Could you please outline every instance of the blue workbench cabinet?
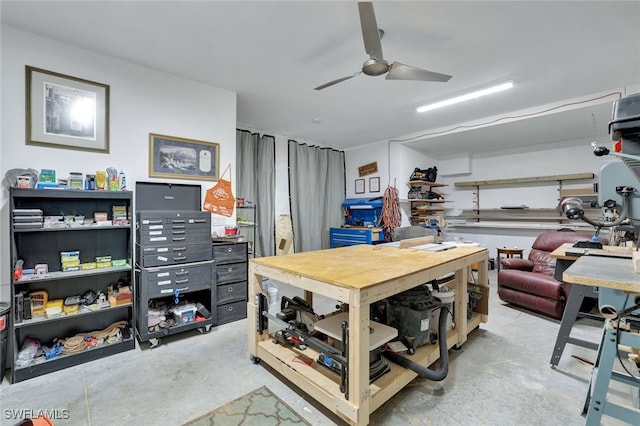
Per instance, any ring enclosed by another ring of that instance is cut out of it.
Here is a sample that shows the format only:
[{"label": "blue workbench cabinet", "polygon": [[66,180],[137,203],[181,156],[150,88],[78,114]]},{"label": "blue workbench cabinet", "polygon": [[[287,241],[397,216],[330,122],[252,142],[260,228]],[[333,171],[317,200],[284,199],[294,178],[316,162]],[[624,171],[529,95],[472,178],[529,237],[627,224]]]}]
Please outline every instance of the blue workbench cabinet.
[{"label": "blue workbench cabinet", "polygon": [[348,246],[360,244],[375,244],[379,242],[383,242],[384,240],[383,232],[381,228],[330,228],[330,248],[334,248],[344,246]]},{"label": "blue workbench cabinet", "polygon": [[382,197],[377,197],[373,198],[349,198],[345,199],[341,206],[343,211],[344,222],[342,227],[330,228],[330,246],[331,248],[361,244],[373,244],[384,241],[384,237],[382,229],[376,227],[382,211]]}]

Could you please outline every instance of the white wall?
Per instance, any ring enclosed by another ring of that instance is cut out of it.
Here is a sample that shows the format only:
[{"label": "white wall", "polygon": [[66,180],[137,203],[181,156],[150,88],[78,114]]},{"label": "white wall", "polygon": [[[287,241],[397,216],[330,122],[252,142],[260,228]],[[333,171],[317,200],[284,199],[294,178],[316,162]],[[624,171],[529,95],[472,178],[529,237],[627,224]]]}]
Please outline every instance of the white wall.
[{"label": "white wall", "polygon": [[[447,214],[452,216],[459,214],[460,210],[473,208],[474,190],[470,188],[455,188],[455,182],[541,176],[580,173],[593,173],[597,176],[601,167],[608,162],[617,160],[610,157],[594,157],[590,141],[580,141],[562,142],[552,147],[531,147],[529,151],[520,150],[505,152],[493,152],[483,156],[471,156],[471,173],[463,176],[443,177],[442,182],[448,184],[447,199],[452,201]],[[508,205],[525,205],[531,208],[554,208],[558,205],[559,189],[557,182],[549,182],[537,184],[490,186],[480,188],[480,208],[497,208]],[[491,257],[495,257],[497,247],[507,246],[524,248],[526,255],[536,236],[543,231],[533,229],[529,230],[519,229],[492,229],[447,228],[444,237],[448,239],[460,237],[476,241],[489,248]],[[591,181],[563,182],[563,188],[580,187],[591,187]],[[609,141],[601,141],[604,146]]]},{"label": "white wall", "polygon": [[[150,132],[220,143],[220,167],[222,171],[230,163],[235,171],[236,143],[235,129],[236,121],[236,93],[216,88],[47,39],[3,25],[1,31],[1,114],[0,175],[13,168],[56,169],[58,177],[66,177],[72,171],[91,173],[111,166],[126,171],[128,189],[135,188],[135,181],[150,181],[201,184],[203,193],[216,182],[204,181],[158,179],[148,177],[148,136]],[[33,66],[110,85],[110,154],[103,154],[25,145],[25,65]],[[9,300],[9,276],[8,193],[4,187],[1,194],[0,253],[0,300]],[[213,228],[219,232],[225,223],[235,223],[235,217],[227,218],[213,216],[224,220],[220,227]]]},{"label": "white wall", "polygon": [[[416,167],[424,169],[438,165],[437,161],[426,155],[398,143],[391,143],[387,141],[379,141],[370,144],[346,150],[345,155],[347,198],[362,198],[382,196],[388,186],[397,187],[399,199],[407,199],[408,188],[407,183],[411,174]],[[377,161],[378,172],[361,178],[358,174],[358,167]],[[380,192],[375,193],[369,192],[369,181],[370,177],[380,177]],[[355,179],[365,179],[365,194],[355,194]],[[402,227],[410,224],[407,214],[408,205],[401,203],[402,212]]]},{"label": "white wall", "polygon": [[[438,161],[398,144],[391,144],[390,159],[387,153],[387,142],[378,142],[346,151],[347,183],[348,196],[353,196],[353,182],[357,175],[357,166],[376,160],[381,172],[381,188],[385,187],[388,182],[395,183],[401,199],[406,199],[408,188],[405,183],[415,167],[426,168],[436,165],[438,169],[438,182],[448,184],[443,190],[448,201],[446,216],[459,214],[460,210],[473,208],[473,191],[469,189],[459,189],[454,187],[454,182],[539,176],[588,172],[598,174],[599,170],[607,161],[615,161],[609,157],[594,157],[589,141],[560,141],[556,145],[532,146],[527,149],[487,152],[482,155],[461,154],[459,158],[449,158],[444,161]],[[489,187],[481,188],[480,201],[482,208],[498,208],[505,205],[527,205],[532,208],[554,208],[558,201],[558,185],[553,182],[546,184],[537,184],[518,187],[514,186]],[[504,229],[447,229],[442,233],[445,240],[461,237],[478,242],[489,249],[491,257],[495,257],[496,247],[508,246],[525,248],[525,255],[540,230]],[[565,183],[565,187],[581,187],[590,186],[589,182]],[[403,211],[403,226],[407,226],[406,213],[408,205],[401,203]],[[610,145],[609,141],[600,141],[604,145]],[[391,180],[386,175],[390,168]],[[359,196],[372,195],[368,193]]]}]

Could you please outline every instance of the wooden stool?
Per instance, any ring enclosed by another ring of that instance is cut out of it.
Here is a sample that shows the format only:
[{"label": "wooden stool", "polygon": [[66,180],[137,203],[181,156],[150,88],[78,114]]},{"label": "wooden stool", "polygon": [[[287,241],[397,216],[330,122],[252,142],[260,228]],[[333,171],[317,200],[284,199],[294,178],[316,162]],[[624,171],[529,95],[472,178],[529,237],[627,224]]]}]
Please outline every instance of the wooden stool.
[{"label": "wooden stool", "polygon": [[497,270],[499,273],[500,269],[500,264],[501,254],[504,254],[506,258],[513,258],[517,255],[521,260],[523,257],[523,249],[517,248],[511,248],[504,247],[500,248],[497,248]]}]

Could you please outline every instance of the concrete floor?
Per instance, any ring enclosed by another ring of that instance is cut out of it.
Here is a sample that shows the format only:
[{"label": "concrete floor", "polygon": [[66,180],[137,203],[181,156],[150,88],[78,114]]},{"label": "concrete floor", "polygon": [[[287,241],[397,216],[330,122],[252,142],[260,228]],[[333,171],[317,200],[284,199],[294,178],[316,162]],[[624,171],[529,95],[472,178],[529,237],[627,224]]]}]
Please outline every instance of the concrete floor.
[{"label": "concrete floor", "polygon": [[[247,353],[246,320],[214,328],[209,334],[201,335],[196,331],[163,339],[162,344],[151,350],[146,343],[131,351],[12,385],[6,379],[0,387],[1,425],[17,424],[11,410],[59,410],[55,425],[180,425],[261,386],[265,385],[313,425],[341,424],[334,417],[310,401],[308,397],[281,381],[264,366],[251,364]],[[450,351],[450,375],[441,383],[420,378],[416,379],[370,416],[371,425],[582,425],[586,420],[580,415],[592,369],[570,356],[574,354],[592,360],[595,356],[595,351],[568,344],[557,369],[550,368],[549,362],[560,322],[505,305],[496,295],[495,271],[490,271],[491,292],[489,322],[472,332],[460,351]],[[581,319],[574,328],[573,336],[599,341],[600,323]],[[331,307],[335,302],[316,297],[318,314],[323,307]],[[615,389],[616,398],[630,399],[629,389]],[[295,295],[295,290],[280,284],[280,294]],[[621,424],[608,418],[603,425]]]}]

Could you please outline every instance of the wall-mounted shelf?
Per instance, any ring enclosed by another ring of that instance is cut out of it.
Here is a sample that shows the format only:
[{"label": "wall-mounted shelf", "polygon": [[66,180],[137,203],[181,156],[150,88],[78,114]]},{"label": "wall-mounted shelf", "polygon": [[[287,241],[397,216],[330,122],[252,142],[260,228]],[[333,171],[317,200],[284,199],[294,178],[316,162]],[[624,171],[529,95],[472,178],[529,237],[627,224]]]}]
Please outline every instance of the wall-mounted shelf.
[{"label": "wall-mounted shelf", "polygon": [[[575,223],[575,221],[570,221],[565,215],[553,208],[533,208],[511,209],[501,209],[468,209],[462,210],[460,215],[455,218],[462,219],[480,221],[519,221],[524,222],[528,221],[561,223],[568,222]],[[587,208],[585,211],[588,217],[596,217],[601,211],[596,208]]]},{"label": "wall-mounted shelf", "polygon": [[[447,228],[460,228],[483,229],[518,229],[544,231],[549,230],[558,230],[559,228],[570,229],[576,231],[588,232],[593,230],[593,227],[585,223],[563,224],[560,226],[556,223],[512,222],[458,222],[454,220],[447,221]],[[607,230],[603,230],[601,233],[605,232]]]},{"label": "wall-mounted shelf", "polygon": [[[587,197],[593,199],[597,196],[593,188],[563,188],[563,184],[569,181],[576,181],[591,180],[595,178],[595,173],[578,173],[574,174],[555,175],[476,181],[455,182],[454,186],[461,189],[473,188],[473,208],[464,210],[457,216],[448,217],[449,227],[461,227],[516,228],[515,224],[520,223],[521,227],[534,226],[555,229],[559,227],[572,227],[581,228],[581,226],[576,226],[576,222],[566,218],[563,213],[554,208],[531,208],[525,205],[519,206],[505,206],[501,208],[494,208],[484,209],[480,208],[480,188],[486,186],[525,186],[529,184],[556,182],[558,186],[558,204],[566,197]],[[600,213],[599,209],[594,208],[589,211],[589,217],[596,216]],[[485,222],[488,226],[477,226]]]},{"label": "wall-mounted shelf", "polygon": [[[418,180],[407,182],[407,185],[410,189],[409,194],[409,198],[401,201],[410,203],[410,215],[409,219],[412,225],[425,225],[427,221],[435,215],[441,215],[446,209],[445,205],[448,201],[444,199],[444,194],[439,191],[433,189],[447,186],[447,184]],[[434,198],[428,198],[430,192],[439,195]],[[416,194],[420,195],[420,198],[412,196]]]},{"label": "wall-mounted shelf", "polygon": [[559,181],[578,180],[593,179],[596,175],[593,173],[578,173],[576,174],[553,175],[545,176],[539,176],[519,178],[499,179],[479,181],[469,181],[455,182],[454,186],[459,188],[468,187],[495,185],[520,184],[530,183],[549,182]]}]

